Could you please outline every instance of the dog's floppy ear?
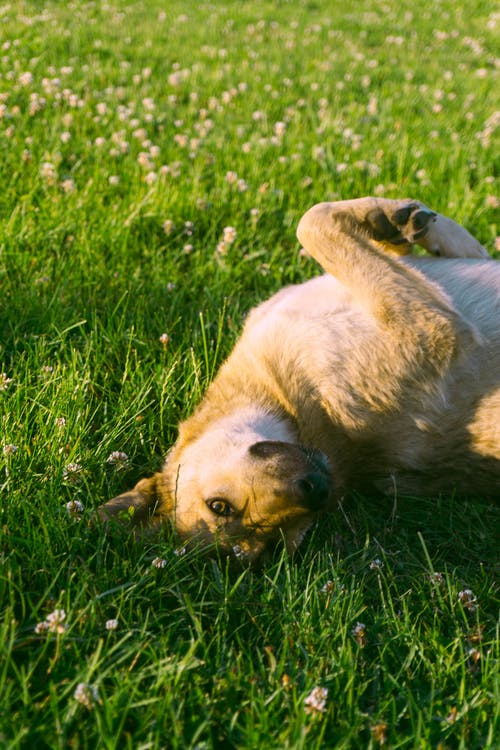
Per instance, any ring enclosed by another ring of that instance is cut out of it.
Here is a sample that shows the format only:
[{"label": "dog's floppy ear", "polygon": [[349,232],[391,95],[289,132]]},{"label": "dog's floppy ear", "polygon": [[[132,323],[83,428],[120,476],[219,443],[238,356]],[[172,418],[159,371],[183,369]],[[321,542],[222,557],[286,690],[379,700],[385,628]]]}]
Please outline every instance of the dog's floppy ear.
[{"label": "dog's floppy ear", "polygon": [[161,522],[166,521],[173,515],[173,501],[162,473],[158,472],[150,478],[140,480],[133,489],[114,498],[99,508],[98,513],[101,522],[114,521],[128,523],[132,526],[153,527],[158,527]]}]

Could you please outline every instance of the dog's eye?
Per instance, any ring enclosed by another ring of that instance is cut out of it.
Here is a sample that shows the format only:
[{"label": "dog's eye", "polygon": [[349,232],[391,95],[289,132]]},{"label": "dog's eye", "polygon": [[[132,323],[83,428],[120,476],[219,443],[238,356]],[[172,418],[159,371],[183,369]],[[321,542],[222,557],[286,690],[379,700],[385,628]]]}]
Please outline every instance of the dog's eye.
[{"label": "dog's eye", "polygon": [[207,504],[211,511],[220,516],[227,517],[231,513],[232,509],[231,505],[225,499],[216,497],[217,498],[212,498],[207,501]]}]

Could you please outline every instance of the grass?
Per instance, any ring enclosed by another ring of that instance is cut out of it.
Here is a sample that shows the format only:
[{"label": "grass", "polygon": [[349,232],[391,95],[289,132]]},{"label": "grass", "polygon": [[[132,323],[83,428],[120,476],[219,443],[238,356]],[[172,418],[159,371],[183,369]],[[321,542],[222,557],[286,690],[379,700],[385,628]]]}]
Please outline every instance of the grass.
[{"label": "grass", "polygon": [[[317,1],[181,2],[12,2],[1,7],[0,108],[0,412],[1,564],[0,745],[7,748],[294,748],[498,748],[498,509],[483,499],[399,499],[393,504],[367,497],[346,500],[342,512],[314,531],[296,560],[280,555],[261,573],[234,573],[193,551],[179,556],[172,533],[142,545],[117,535],[106,538],[88,522],[98,505],[158,468],[181,420],[190,412],[237,337],[245,312],[278,288],[318,272],[299,252],[293,230],[302,212],[316,201],[372,194],[415,197],[462,222],[494,253],[498,245],[498,117],[496,40],[500,21],[494,2],[478,0],[471,7],[448,0],[335,3]],[[307,710],[306,698],[316,686],[329,690],[324,710]],[[55,611],[64,610],[58,633],[38,627]],[[66,504],[75,499],[84,505],[81,521],[68,514]],[[235,242],[219,247],[226,226],[237,229]],[[107,460],[114,451],[126,452],[129,461],[112,464]]]}]

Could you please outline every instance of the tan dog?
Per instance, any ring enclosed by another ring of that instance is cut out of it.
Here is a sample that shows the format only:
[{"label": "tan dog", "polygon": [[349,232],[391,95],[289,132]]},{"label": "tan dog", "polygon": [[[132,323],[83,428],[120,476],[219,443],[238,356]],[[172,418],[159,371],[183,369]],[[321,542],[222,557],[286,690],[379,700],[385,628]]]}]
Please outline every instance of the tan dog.
[{"label": "tan dog", "polygon": [[[179,437],[162,471],[100,508],[101,519],[124,515],[137,524],[155,527],[165,520],[172,521],[182,539],[214,544],[250,562],[264,555],[283,536],[288,550],[294,550],[319,512],[334,510],[336,498],[351,489],[425,495],[452,491],[472,495],[500,495],[500,265],[491,260],[483,247],[459,225],[412,200],[363,199],[319,204],[307,212],[298,226],[299,241],[328,274],[283,290],[251,312],[240,339],[192,417],[180,425]],[[442,258],[410,256],[414,241]]]}]

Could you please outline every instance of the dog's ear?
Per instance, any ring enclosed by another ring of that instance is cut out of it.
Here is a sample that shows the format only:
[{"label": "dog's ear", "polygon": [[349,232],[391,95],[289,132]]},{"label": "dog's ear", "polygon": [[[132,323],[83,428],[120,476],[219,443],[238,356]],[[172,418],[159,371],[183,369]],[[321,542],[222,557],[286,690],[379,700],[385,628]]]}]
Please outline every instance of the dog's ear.
[{"label": "dog's ear", "polygon": [[116,521],[120,523],[129,524],[134,527],[156,527],[173,516],[173,507],[174,503],[166,484],[164,475],[159,472],[149,478],[140,480],[133,489],[114,498],[99,508],[98,515],[102,522]]}]

